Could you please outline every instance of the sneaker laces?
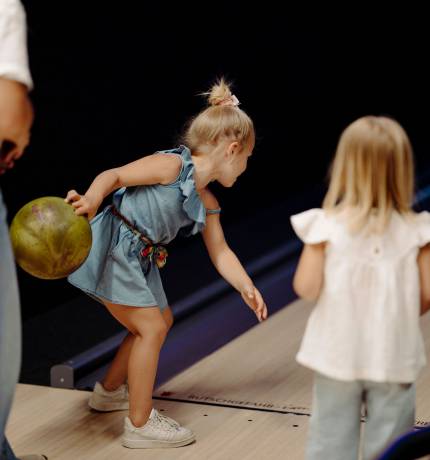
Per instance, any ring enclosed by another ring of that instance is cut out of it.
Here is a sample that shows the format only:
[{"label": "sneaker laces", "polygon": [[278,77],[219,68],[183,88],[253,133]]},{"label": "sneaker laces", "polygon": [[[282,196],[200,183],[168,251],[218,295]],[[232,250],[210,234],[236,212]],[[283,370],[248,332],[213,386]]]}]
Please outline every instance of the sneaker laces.
[{"label": "sneaker laces", "polygon": [[179,429],[179,424],[170,418],[160,414],[158,411],[154,410],[154,415],[153,419],[159,424],[164,427],[168,429],[169,431],[172,430],[178,431]]},{"label": "sneaker laces", "polygon": [[159,414],[159,416],[166,420],[166,421],[174,426],[179,427],[180,427],[180,424],[178,422],[171,418],[163,414]]}]

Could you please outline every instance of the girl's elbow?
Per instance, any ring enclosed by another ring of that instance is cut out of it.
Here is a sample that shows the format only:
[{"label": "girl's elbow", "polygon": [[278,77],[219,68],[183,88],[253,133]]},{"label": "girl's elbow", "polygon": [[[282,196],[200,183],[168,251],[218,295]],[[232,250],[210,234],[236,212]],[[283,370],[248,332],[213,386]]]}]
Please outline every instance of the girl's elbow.
[{"label": "girl's elbow", "polygon": [[294,279],[293,284],[293,289],[296,294],[302,299],[310,301],[314,301],[318,299],[320,292],[320,287],[312,284],[302,283],[296,279]]},{"label": "girl's elbow", "polygon": [[429,295],[422,296],[421,299],[421,315],[425,314],[426,312],[430,310],[430,292]]},{"label": "girl's elbow", "polygon": [[314,301],[316,301],[319,297],[319,291],[311,290],[313,291],[309,290],[307,291],[303,291],[301,295],[300,296],[302,299],[313,302]]},{"label": "girl's elbow", "polygon": [[110,181],[112,182],[112,188],[115,189],[127,186],[125,179],[121,176],[119,169],[120,168],[112,168],[114,169],[107,170],[106,173],[108,173],[110,177]]}]

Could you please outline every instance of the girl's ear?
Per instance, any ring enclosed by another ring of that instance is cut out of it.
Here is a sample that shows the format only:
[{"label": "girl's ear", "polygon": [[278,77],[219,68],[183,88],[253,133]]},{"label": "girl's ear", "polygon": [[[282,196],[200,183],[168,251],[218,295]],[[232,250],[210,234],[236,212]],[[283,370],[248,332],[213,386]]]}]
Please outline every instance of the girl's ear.
[{"label": "girl's ear", "polygon": [[235,141],[229,144],[226,151],[227,158],[230,159],[234,157],[240,150],[240,146],[239,142]]}]

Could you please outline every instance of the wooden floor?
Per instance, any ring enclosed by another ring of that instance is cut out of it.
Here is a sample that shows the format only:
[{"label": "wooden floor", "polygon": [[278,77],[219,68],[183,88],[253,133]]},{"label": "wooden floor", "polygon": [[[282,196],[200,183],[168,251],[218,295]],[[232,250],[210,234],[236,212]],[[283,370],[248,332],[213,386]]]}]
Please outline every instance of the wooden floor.
[{"label": "wooden floor", "polygon": [[155,450],[133,450],[122,447],[120,443],[124,413],[98,414],[87,410],[88,393],[69,390],[20,385],[17,392],[16,405],[9,428],[9,437],[15,448],[17,455],[36,451],[44,453],[54,460],[88,459],[101,460],[134,459],[198,460],[207,459],[254,459],[285,458],[285,453],[292,449],[297,454],[288,458],[301,458],[304,442],[308,417],[291,416],[246,410],[163,401],[155,401],[155,407],[192,429],[196,434],[198,441],[192,445],[176,449]]},{"label": "wooden floor", "polygon": [[[312,372],[295,361],[295,356],[299,348],[307,319],[313,306],[305,301],[297,301],[274,315],[266,322],[262,323],[199,362],[160,387],[155,393],[156,396],[187,401],[210,402],[216,404],[236,404],[241,407],[260,408],[266,407],[283,412],[310,414],[312,379]],[[430,366],[426,366],[417,383],[417,425],[430,424]],[[430,313],[422,318],[422,328],[424,335],[427,355],[430,360]]]},{"label": "wooden floor", "polygon": [[[36,452],[48,455],[50,460],[116,460],[121,459],[194,460],[303,459],[311,401],[312,373],[295,362],[295,357],[311,306],[299,300],[274,315],[266,322],[254,328],[177,376],[158,389],[155,394],[155,407],[193,430],[197,437],[197,443],[178,449],[154,450],[129,450],[119,444],[125,412],[102,414],[89,411],[87,407],[88,392],[24,385],[18,386],[7,433],[17,455]],[[430,369],[426,368],[418,381],[417,394],[417,424],[422,425],[430,422]],[[426,315],[422,321],[428,356],[430,356],[430,315]]]}]

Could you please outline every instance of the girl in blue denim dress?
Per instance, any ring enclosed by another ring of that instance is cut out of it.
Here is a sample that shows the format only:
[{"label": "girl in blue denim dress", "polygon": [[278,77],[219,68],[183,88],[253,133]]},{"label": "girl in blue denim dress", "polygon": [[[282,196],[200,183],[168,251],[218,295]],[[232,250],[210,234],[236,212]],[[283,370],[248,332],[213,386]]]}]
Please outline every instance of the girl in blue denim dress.
[{"label": "girl in blue denim dress", "polygon": [[[110,312],[129,332],[119,349],[102,383],[97,382],[89,402],[91,408],[102,411],[129,409],[129,417],[126,417],[122,445],[132,448],[176,447],[194,442],[194,434],[171,419],[158,413],[152,406],[152,394],[160,349],[173,322],[173,317],[161,282],[159,270],[166,262],[167,252],[165,246],[179,234],[187,237],[201,232],[213,264],[221,275],[236,289],[261,321],[267,318],[267,308],[260,294],[235,255],[226,243],[219,217],[220,210],[217,200],[206,186],[214,180],[226,187],[231,187],[246,168],[248,159],[252,153],[255,137],[253,123],[246,113],[238,107],[239,102],[222,79],[208,92],[209,106],[192,120],[184,136],[184,144],[176,149],[161,151],[121,167],[105,171],[97,176],[84,196],[70,190],[65,201],[73,203],[77,215],[89,215],[93,234],[93,246],[85,263],[68,278],[71,283],[104,304]],[[94,217],[103,199],[114,190],[113,204]]]}]

